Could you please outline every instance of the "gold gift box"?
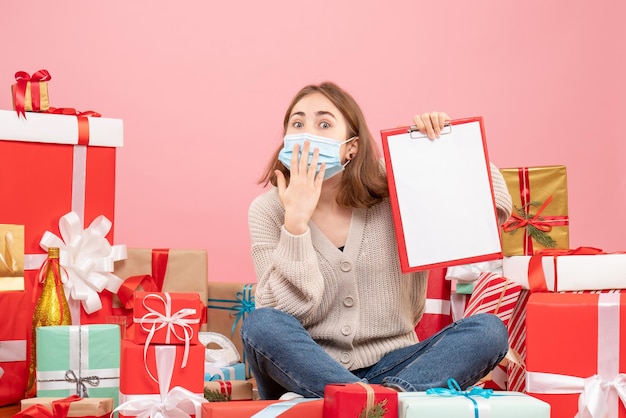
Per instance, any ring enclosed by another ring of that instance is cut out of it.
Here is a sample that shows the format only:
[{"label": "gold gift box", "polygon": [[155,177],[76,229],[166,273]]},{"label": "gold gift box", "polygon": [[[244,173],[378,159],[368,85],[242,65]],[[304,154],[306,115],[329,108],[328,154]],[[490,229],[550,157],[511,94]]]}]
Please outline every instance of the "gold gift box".
[{"label": "gold gift box", "polygon": [[[113,398],[83,398],[81,399],[70,403],[67,417],[100,417],[109,416],[113,409]],[[65,399],[66,398],[44,397],[36,397],[21,400],[21,411],[22,411],[31,406],[39,404],[45,407],[52,412],[52,402]]]},{"label": "gold gift box", "polygon": [[[24,100],[24,110],[34,112],[45,112],[49,110],[50,106],[49,102],[48,85],[47,81],[28,81],[26,84],[26,88]],[[39,83],[39,96],[40,96],[38,108],[33,108],[33,104],[31,88],[32,83]],[[13,107],[15,110],[15,89],[17,88],[17,84],[13,84],[11,87],[12,93],[13,103]]]},{"label": "gold gift box", "polygon": [[513,204],[513,215],[502,225],[502,248],[504,256],[525,255],[533,255],[536,251],[544,249],[569,249],[569,230],[567,180],[566,167],[562,165],[550,166],[503,168],[501,172],[506,182]]},{"label": "gold gift box", "polygon": [[0,224],[0,291],[24,291],[24,225],[18,225]]}]

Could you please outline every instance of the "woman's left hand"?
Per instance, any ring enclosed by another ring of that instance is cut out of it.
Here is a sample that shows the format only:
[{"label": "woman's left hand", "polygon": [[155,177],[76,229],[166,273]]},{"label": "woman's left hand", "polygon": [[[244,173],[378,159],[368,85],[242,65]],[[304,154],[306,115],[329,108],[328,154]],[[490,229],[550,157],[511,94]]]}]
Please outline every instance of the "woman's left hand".
[{"label": "woman's left hand", "polygon": [[451,120],[449,116],[444,112],[431,111],[420,115],[414,115],[413,120],[414,124],[419,132],[429,137],[427,138],[433,139],[438,138],[440,135],[445,123]]}]

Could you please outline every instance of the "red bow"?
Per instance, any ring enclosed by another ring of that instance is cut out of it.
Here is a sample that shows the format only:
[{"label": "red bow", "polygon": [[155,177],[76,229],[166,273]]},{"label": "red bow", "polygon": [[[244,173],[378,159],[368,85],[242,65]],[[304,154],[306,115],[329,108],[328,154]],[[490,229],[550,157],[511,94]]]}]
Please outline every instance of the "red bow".
[{"label": "red bow", "polygon": [[48,81],[52,78],[47,70],[43,69],[36,72],[31,76],[26,72],[22,71],[16,72],[15,77],[17,84],[14,95],[15,107],[18,117],[21,115],[25,117],[25,104],[26,90],[28,82],[33,82],[31,85],[31,90],[32,110],[40,110],[40,99],[39,82],[44,81]]},{"label": "red bow", "polygon": [[[606,254],[603,250],[592,247],[579,247],[575,249],[546,249],[537,251],[530,258],[528,266],[528,271],[529,287],[531,292],[548,292],[542,261],[543,256],[552,256],[556,259],[556,256],[571,255],[589,255]],[[554,268],[556,273],[556,261]]]},{"label": "red bow", "polygon": [[78,121],[78,145],[89,145],[89,123],[87,117],[101,117],[101,114],[97,112],[89,110],[87,111],[78,111],[73,108],[58,108],[50,107],[47,112],[51,114],[68,115],[72,115],[77,117]]},{"label": "red bow", "polygon": [[52,411],[43,405],[41,404],[34,404],[23,410],[13,415],[13,418],[66,418],[70,407],[71,402],[82,400],[78,395],[73,395],[60,400],[52,401]]}]

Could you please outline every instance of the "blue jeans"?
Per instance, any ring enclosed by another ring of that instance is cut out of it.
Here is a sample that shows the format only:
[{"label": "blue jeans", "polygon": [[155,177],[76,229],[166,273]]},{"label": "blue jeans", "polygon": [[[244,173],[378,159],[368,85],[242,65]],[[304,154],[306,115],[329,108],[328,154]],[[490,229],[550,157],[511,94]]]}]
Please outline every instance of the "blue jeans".
[{"label": "blue jeans", "polygon": [[474,384],[489,373],[504,357],[508,350],[508,336],[506,327],[497,316],[489,314],[477,314],[457,321],[424,341],[388,353],[372,366],[356,370],[349,371],[329,355],[311,337],[298,320],[284,312],[269,308],[259,308],[250,313],[244,320],[241,332],[245,353],[262,399],[276,399],[286,392],[294,392],[309,398],[323,397],[325,385],[332,383],[352,383],[360,381],[397,388],[402,391],[424,391],[432,387],[447,387],[447,380],[453,377],[463,389]]}]

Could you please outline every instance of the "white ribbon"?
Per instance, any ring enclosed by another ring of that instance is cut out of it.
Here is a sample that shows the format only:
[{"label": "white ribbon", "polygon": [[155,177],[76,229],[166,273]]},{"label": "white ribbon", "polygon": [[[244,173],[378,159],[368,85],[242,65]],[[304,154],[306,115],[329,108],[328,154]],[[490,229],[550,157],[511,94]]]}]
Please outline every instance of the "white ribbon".
[{"label": "white ribbon", "polygon": [[[126,245],[111,245],[105,237],[111,229],[112,224],[105,216],[101,215],[94,220],[86,229],[82,230],[82,222],[78,214],[72,211],[60,218],[59,223],[61,238],[46,230],[40,242],[40,246],[46,251],[51,247],[60,247],[60,263],[63,268],[62,275],[67,298],[81,303],[86,313],[90,314],[101,309],[102,305],[99,294],[102,290],[106,289],[115,294],[122,283],[121,279],[113,274],[115,261],[126,259]],[[79,318],[73,318],[74,322],[79,322]]]},{"label": "white ribbon", "polygon": [[135,416],[139,418],[189,418],[193,413],[197,417],[201,417],[201,403],[209,402],[201,395],[196,394],[184,388],[177,386],[169,390],[176,356],[176,346],[155,346],[157,373],[160,393],[156,396],[148,395],[129,395],[121,394],[120,398],[121,404],[112,412],[118,412],[127,416]]},{"label": "white ribbon", "polygon": [[[148,369],[146,360],[148,349],[155,333],[163,328],[167,329],[165,344],[170,344],[171,335],[180,341],[184,341],[185,348],[181,368],[186,367],[189,351],[190,342],[194,332],[190,324],[199,324],[200,318],[187,318],[187,317],[196,315],[197,311],[193,308],[184,308],[172,314],[172,300],[169,292],[164,292],[165,299],[156,293],[147,293],[142,302],[148,313],[140,318],[134,318],[134,323],[139,323],[144,331],[148,333],[144,347],[144,361],[146,370],[151,378],[156,382],[157,380]],[[148,306],[147,299],[155,299],[163,303],[162,311]],[[177,326],[183,331],[184,335],[179,335],[177,331]],[[151,327],[145,328],[150,323]]]},{"label": "white ribbon", "polygon": [[[0,341],[0,362],[11,362],[26,361],[26,340],[8,340],[4,341]],[[4,374],[4,369],[0,366],[0,380]]]},{"label": "white ribbon", "polygon": [[578,404],[578,412],[575,418],[594,418],[617,417],[619,407],[618,396],[622,404],[626,409],[626,374],[619,373],[620,303],[620,293],[603,293],[599,295],[598,310],[598,352],[597,367],[598,373],[586,378],[556,374],[527,371],[526,376],[526,391],[530,393],[563,394],[580,393]]}]

